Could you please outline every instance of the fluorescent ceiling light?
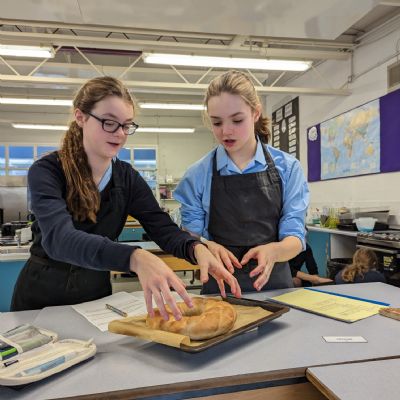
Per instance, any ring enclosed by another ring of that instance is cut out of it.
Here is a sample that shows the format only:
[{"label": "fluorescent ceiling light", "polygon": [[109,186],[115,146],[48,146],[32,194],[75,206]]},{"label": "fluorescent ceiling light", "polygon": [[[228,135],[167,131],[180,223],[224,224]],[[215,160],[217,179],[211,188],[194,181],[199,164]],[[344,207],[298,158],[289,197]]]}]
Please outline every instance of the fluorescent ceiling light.
[{"label": "fluorescent ceiling light", "polygon": [[43,105],[66,106],[72,106],[72,100],[50,99],[25,98],[6,98],[0,97],[0,104],[23,105]]},{"label": "fluorescent ceiling light", "polygon": [[160,128],[154,127],[156,128],[148,127],[139,127],[136,132],[141,132],[146,133],[144,132],[164,133],[193,133],[195,129],[193,128]]},{"label": "fluorescent ceiling light", "polygon": [[143,53],[143,62],[148,63],[173,65],[188,66],[208,67],[233,68],[244,69],[267,70],[305,71],[311,67],[311,61],[282,60],[268,59],[237,58],[231,57],[220,57],[204,56],[186,55],[172,54],[150,53]]},{"label": "fluorescent ceiling light", "polygon": [[68,129],[68,126],[58,125],[54,125],[34,124],[30,124],[16,123],[12,123],[12,127],[19,129],[29,129],[48,130],[62,130],[64,131]]},{"label": "fluorescent ceiling light", "polygon": [[193,104],[173,103],[140,103],[140,107],[146,109],[163,109],[184,110],[203,110],[205,109],[204,105],[200,104]]},{"label": "fluorescent ceiling light", "polygon": [[27,57],[50,58],[54,58],[54,51],[52,47],[29,46],[11,45],[0,45],[0,55],[7,56]]}]

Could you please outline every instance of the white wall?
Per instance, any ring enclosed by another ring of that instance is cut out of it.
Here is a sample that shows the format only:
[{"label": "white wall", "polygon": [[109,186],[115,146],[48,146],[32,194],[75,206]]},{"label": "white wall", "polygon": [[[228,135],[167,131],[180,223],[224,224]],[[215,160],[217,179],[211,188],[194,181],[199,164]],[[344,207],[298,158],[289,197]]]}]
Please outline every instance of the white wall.
[{"label": "white wall", "polygon": [[[306,128],[333,117],[366,102],[387,94],[387,66],[396,61],[395,53],[400,39],[400,26],[391,33],[387,34],[381,32],[378,37],[368,37],[364,44],[354,51],[354,70],[355,80],[347,86],[353,93],[349,96],[300,96],[300,161],[307,176],[307,147]],[[311,206],[339,206],[348,205],[358,207],[390,206],[391,214],[400,215],[400,171],[391,173],[379,174],[315,182],[309,184],[311,195]],[[347,82],[351,70],[349,61],[331,61],[321,64],[318,69],[333,87],[340,87]],[[290,86],[303,87],[316,85],[316,81],[320,80],[320,87],[326,87],[327,83],[323,81],[312,70],[294,81],[290,82]],[[277,96],[269,96],[267,105],[273,109],[283,100]],[[391,223],[399,223],[399,219],[391,218]]]}]

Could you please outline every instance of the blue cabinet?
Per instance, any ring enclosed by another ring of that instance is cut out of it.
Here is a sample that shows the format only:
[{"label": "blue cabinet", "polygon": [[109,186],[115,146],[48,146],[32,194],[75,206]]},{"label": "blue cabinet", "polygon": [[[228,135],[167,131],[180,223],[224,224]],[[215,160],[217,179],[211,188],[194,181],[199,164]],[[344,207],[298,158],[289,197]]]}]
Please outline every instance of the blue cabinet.
[{"label": "blue cabinet", "polygon": [[0,261],[0,312],[6,312],[10,311],[11,300],[15,284],[20,272],[25,264],[25,259],[20,261]]},{"label": "blue cabinet", "polygon": [[309,231],[307,235],[307,241],[311,248],[313,252],[314,258],[317,264],[319,273],[320,276],[325,277],[327,276],[327,261],[330,254],[330,234],[322,232]]},{"label": "blue cabinet", "polygon": [[318,266],[320,276],[328,276],[327,271],[327,264],[328,260],[351,258],[356,250],[357,232],[349,231],[343,231],[336,229],[332,229],[308,226],[307,240],[312,249],[316,261]]},{"label": "blue cabinet", "polygon": [[142,241],[143,239],[143,235],[146,231],[141,227],[125,227],[119,236],[118,239],[119,242],[130,241]]}]

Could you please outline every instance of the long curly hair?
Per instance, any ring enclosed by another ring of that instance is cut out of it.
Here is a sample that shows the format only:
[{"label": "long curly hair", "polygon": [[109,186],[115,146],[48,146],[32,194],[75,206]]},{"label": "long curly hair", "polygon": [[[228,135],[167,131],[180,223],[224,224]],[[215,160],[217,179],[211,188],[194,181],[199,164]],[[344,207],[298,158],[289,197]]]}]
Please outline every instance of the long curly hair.
[{"label": "long curly hair", "polygon": [[378,263],[378,259],[374,251],[367,249],[360,248],[356,250],[353,256],[352,264],[351,264],[344,268],[342,275],[343,280],[347,282],[354,282],[355,277],[359,275],[362,279],[368,271],[372,269],[376,269]]},{"label": "long curly hair", "polygon": [[[93,179],[92,172],[83,144],[83,132],[76,122],[72,121],[63,139],[62,145],[59,152],[59,156],[66,179],[67,188],[66,193],[66,198],[67,208],[75,220],[80,221],[91,220],[94,224],[96,221],[96,215],[100,207],[100,195],[96,185]],[[126,87],[118,80],[112,77],[105,76],[92,79],[88,81],[80,88],[73,101],[73,109],[79,109],[84,113],[91,112],[96,103],[104,99],[109,96],[117,96],[130,104],[135,109],[134,102]]]},{"label": "long curly hair", "polygon": [[[211,97],[218,96],[225,92],[233,95],[239,95],[251,109],[254,113],[259,105],[261,107],[261,101],[250,78],[245,73],[235,70],[231,70],[218,76],[211,81],[206,92],[204,100],[204,104],[207,110],[209,100]],[[261,113],[260,117],[255,123],[254,128],[255,132],[263,143],[268,143],[271,136],[269,126],[270,122],[269,118],[265,117]]]}]

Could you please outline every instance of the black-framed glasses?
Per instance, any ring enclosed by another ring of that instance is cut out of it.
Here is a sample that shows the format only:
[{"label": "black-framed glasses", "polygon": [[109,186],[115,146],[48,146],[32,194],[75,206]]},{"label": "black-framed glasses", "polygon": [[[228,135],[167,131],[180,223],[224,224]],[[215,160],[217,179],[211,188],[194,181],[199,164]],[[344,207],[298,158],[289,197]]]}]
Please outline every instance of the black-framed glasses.
[{"label": "black-framed glasses", "polygon": [[117,121],[110,119],[104,119],[97,116],[89,112],[87,112],[87,114],[94,118],[100,122],[101,122],[103,130],[110,133],[115,133],[121,126],[125,135],[133,135],[139,126],[139,125],[133,122],[122,124]]}]

